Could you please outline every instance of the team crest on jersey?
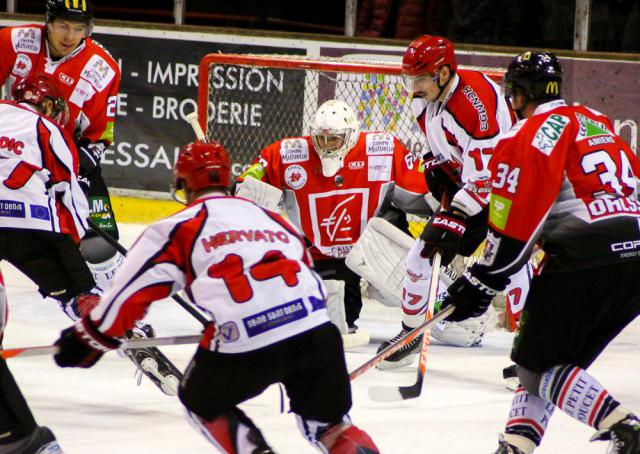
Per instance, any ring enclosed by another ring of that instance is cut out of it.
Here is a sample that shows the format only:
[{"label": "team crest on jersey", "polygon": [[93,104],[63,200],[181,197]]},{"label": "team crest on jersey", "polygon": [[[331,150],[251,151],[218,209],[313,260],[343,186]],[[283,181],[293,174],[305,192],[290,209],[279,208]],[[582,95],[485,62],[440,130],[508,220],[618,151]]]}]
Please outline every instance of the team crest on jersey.
[{"label": "team crest on jersey", "polygon": [[569,118],[563,115],[553,114],[548,117],[538,130],[535,135],[532,142],[532,146],[536,148],[548,157],[550,155],[561,136],[564,130],[569,123]]},{"label": "team crest on jersey", "polygon": [[25,54],[18,54],[16,58],[12,73],[20,77],[24,78],[29,74],[32,68],[32,62],[30,58]]},{"label": "team crest on jersey", "polygon": [[366,155],[386,155],[393,154],[394,150],[394,144],[393,135],[386,133],[370,133],[366,135]]},{"label": "team crest on jersey", "polygon": [[282,163],[285,164],[309,161],[309,150],[307,141],[302,139],[287,139],[282,141],[280,151]]},{"label": "team crest on jersey", "polygon": [[37,54],[40,52],[41,46],[41,30],[36,28],[24,28],[20,27],[12,30],[12,42],[14,50],[18,53],[23,52]]},{"label": "team crest on jersey", "polygon": [[310,195],[309,199],[313,233],[316,245],[322,252],[328,255],[339,258],[345,257],[360,234],[367,221],[368,195],[368,188],[355,188],[353,189],[343,189]]},{"label": "team crest on jersey", "polygon": [[306,185],[307,181],[307,173],[305,169],[301,166],[297,165],[291,165],[286,168],[284,175],[285,181],[292,189],[296,190],[300,189]]}]

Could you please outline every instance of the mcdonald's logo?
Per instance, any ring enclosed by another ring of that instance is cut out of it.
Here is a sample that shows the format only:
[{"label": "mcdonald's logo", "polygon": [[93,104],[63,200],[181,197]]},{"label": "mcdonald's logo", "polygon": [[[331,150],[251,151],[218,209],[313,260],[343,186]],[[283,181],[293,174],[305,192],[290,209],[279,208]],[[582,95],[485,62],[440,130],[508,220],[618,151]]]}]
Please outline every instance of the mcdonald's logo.
[{"label": "mcdonald's logo", "polygon": [[525,61],[530,60],[531,56],[531,52],[530,51],[523,53],[522,60]]},{"label": "mcdonald's logo", "polygon": [[84,12],[86,12],[87,8],[86,4],[86,0],[65,0],[65,5],[67,9],[71,9],[80,10]]},{"label": "mcdonald's logo", "polygon": [[559,93],[559,85],[557,81],[551,81],[547,83],[545,93],[546,91],[546,94],[558,95]]}]

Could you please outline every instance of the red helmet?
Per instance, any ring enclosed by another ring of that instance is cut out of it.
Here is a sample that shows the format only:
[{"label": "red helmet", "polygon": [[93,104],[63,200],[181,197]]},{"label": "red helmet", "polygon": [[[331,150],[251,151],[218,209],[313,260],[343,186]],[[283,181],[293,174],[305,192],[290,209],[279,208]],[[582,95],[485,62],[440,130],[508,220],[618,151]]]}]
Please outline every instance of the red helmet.
[{"label": "red helmet", "polygon": [[455,71],[457,67],[453,44],[445,38],[431,35],[423,35],[412,42],[404,53],[402,68],[403,74],[413,76],[428,73],[434,76],[442,66],[448,65],[451,71]]},{"label": "red helmet", "polygon": [[69,118],[68,108],[60,83],[53,77],[45,73],[32,73],[13,87],[12,94],[13,99],[17,102],[28,102],[39,107],[42,113],[47,113],[42,103],[47,99],[53,102],[52,110],[49,116],[55,121],[62,126],[66,124]]},{"label": "red helmet", "polygon": [[180,149],[174,168],[174,175],[173,190],[180,190],[185,189],[192,192],[207,188],[219,188],[228,189],[231,185],[231,163],[227,150],[218,142],[214,141],[207,143],[196,142],[187,144]]}]

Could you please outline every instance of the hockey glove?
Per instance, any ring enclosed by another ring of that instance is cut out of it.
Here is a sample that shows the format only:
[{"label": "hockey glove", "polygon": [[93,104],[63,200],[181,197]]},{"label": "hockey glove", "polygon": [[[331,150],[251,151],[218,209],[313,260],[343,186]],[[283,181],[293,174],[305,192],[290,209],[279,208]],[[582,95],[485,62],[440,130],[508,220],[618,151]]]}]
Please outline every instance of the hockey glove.
[{"label": "hockey glove", "polygon": [[455,305],[456,309],[446,320],[456,322],[462,321],[473,317],[477,317],[485,313],[491,303],[494,296],[504,289],[509,281],[509,277],[503,277],[490,275],[478,269],[477,265],[467,269],[450,286],[440,308],[443,309],[451,304]]},{"label": "hockey glove", "polygon": [[75,367],[88,368],[93,366],[102,356],[105,353],[120,346],[121,342],[117,339],[112,338],[105,335],[99,331],[88,317],[84,317],[74,325],[62,331],[60,337],[55,343],[59,348],[59,352],[54,355],[55,362],[61,367]]},{"label": "hockey glove", "polygon": [[98,166],[106,148],[105,142],[90,142],[89,140],[83,139],[77,145],[78,153],[79,157],[80,175],[85,176],[90,175]]},{"label": "hockey glove", "polygon": [[425,178],[427,185],[434,198],[441,201],[443,194],[446,195],[447,200],[451,200],[460,187],[459,165],[451,161],[446,161],[441,157],[430,154],[424,157],[423,167]]},{"label": "hockey glove", "polygon": [[436,251],[440,250],[442,257],[441,266],[446,267],[453,259],[459,250],[461,238],[466,229],[466,216],[458,211],[441,211],[433,216],[425,227],[420,237],[425,243],[420,255],[424,258],[432,258]]}]

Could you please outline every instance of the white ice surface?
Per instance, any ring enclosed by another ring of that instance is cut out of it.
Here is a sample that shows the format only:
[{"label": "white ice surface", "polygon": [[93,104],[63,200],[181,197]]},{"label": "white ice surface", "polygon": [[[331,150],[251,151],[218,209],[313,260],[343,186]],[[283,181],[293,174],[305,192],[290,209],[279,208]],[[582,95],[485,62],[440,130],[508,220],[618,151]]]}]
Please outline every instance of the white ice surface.
[{"label": "white ice surface", "polygon": [[[489,453],[495,450],[498,433],[502,431],[510,407],[511,395],[504,387],[500,371],[507,365],[512,334],[495,330],[486,336],[483,348],[463,349],[431,344],[425,387],[420,399],[394,404],[373,403],[367,396],[368,386],[386,384],[393,386],[411,384],[415,378],[415,366],[396,372],[371,370],[353,382],[354,405],[351,414],[354,422],[369,433],[384,453]],[[217,452],[185,421],[179,400],[164,395],[145,378],[139,387],[133,382],[134,366],[114,353],[108,353],[94,368],[86,370],[57,368],[50,357],[17,358],[10,360],[10,367],[29,402],[38,422],[53,429],[67,454],[183,454]],[[9,294],[10,318],[5,340],[5,348],[49,344],[55,340],[60,330],[70,324],[54,301],[41,299],[31,282],[5,262],[2,267]],[[608,348],[590,370],[608,388],[612,395],[634,411],[640,411],[640,320],[636,320]],[[281,413],[278,387],[272,387],[262,395],[241,406],[260,428],[276,451],[285,454],[317,452],[299,435],[293,414]],[[605,453],[605,443],[588,443],[593,430],[556,411],[539,452],[543,454]],[[350,371],[371,357],[379,341],[396,333],[399,327],[399,310],[385,307],[374,301],[367,301],[359,327],[372,333],[372,343],[346,354]],[[197,333],[200,325],[171,299],[153,304],[147,318],[160,336]],[[196,347],[165,347],[164,352],[181,368],[185,367]],[[128,246],[141,230],[141,226],[121,225],[122,242]]]}]

